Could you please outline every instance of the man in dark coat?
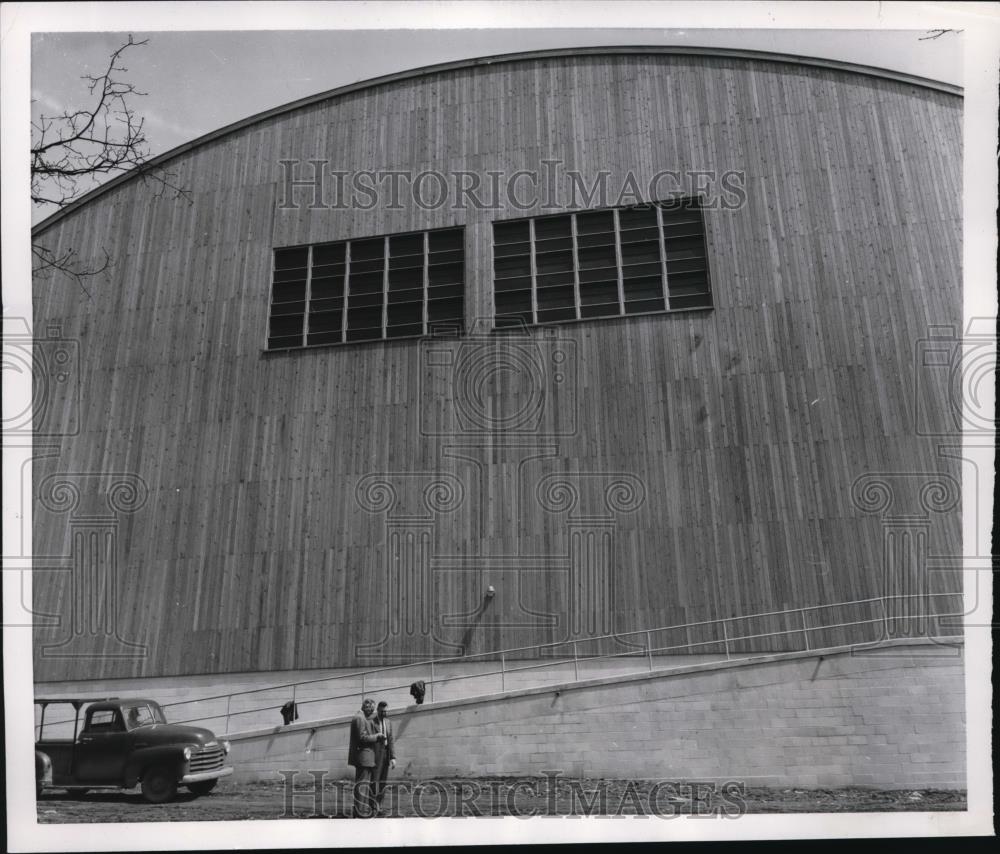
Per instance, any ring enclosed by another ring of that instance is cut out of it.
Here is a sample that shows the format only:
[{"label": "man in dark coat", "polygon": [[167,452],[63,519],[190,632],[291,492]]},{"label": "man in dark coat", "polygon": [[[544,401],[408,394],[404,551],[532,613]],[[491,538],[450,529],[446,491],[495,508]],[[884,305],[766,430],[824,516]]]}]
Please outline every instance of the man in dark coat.
[{"label": "man in dark coat", "polygon": [[381,739],[374,715],[375,707],[373,700],[365,699],[362,704],[361,710],[353,719],[351,724],[348,763],[356,769],[353,817],[370,817],[374,815],[376,807],[374,795],[375,746]]},{"label": "man in dark coat", "polygon": [[388,771],[396,766],[396,759],[394,749],[394,739],[392,723],[388,716],[388,703],[381,700],[378,704],[375,720],[377,731],[382,738],[375,746],[375,796],[377,811],[381,813]]}]

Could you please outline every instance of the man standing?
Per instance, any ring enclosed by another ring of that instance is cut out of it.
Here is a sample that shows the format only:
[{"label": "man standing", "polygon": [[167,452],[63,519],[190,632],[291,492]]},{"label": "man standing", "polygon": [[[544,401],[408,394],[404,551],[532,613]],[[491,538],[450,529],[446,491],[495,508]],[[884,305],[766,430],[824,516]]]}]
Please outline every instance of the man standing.
[{"label": "man standing", "polygon": [[388,704],[384,701],[380,701],[377,708],[376,723],[376,729],[380,739],[375,746],[375,800],[378,813],[382,813],[382,802],[385,792],[387,776],[390,768],[395,768],[396,762],[394,750],[394,740],[392,724],[387,715]]},{"label": "man standing", "polygon": [[356,771],[353,817],[373,817],[375,809],[374,786],[375,758],[375,746],[381,740],[374,716],[375,706],[372,700],[364,699],[360,711],[353,719],[351,725],[348,762]]}]

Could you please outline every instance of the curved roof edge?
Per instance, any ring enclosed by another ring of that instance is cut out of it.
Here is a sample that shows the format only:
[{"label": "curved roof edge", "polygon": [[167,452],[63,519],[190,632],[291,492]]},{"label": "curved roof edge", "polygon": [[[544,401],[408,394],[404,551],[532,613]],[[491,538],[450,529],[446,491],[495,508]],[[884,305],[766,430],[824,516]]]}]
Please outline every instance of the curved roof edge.
[{"label": "curved roof edge", "polygon": [[120,175],[89,191],[72,203],[50,215],[32,228],[32,236],[36,237],[70,214],[117,186],[140,175],[143,170],[159,166],[171,159],[251,125],[328,99],[391,83],[427,75],[494,64],[576,56],[657,54],[666,55],[714,56],[804,65],[876,77],[930,89],[962,97],[963,87],[893,70],[836,60],[773,52],[712,47],[676,46],[593,46],[589,47],[548,49],[496,55],[445,62],[392,73],[317,93],[258,113],[205,134],[148,160],[142,166]]}]

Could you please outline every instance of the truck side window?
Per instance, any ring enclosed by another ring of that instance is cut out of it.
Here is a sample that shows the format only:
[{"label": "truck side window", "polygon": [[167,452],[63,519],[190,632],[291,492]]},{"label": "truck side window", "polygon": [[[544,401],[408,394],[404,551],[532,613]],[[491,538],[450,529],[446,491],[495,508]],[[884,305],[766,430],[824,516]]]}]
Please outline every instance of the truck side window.
[{"label": "truck side window", "polygon": [[156,723],[153,713],[147,705],[131,706],[126,708],[126,717],[129,730],[134,729],[140,726]]},{"label": "truck side window", "polygon": [[124,726],[117,710],[95,710],[89,717],[86,731],[94,733],[119,732],[124,730]]}]

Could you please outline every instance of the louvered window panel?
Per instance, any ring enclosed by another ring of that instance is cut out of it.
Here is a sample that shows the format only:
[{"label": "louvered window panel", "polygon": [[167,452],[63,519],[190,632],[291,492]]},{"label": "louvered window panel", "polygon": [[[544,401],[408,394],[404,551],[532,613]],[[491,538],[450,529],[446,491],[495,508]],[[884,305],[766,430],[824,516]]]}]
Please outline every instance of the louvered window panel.
[{"label": "louvered window panel", "polygon": [[309,248],[275,250],[271,305],[268,334],[268,345],[270,349],[301,346],[303,338],[309,259]]},{"label": "louvered window panel", "polygon": [[494,223],[494,303],[497,328],[521,323],[538,324],[712,307],[703,216],[698,198],[685,198],[638,206],[598,210]]},{"label": "louvered window panel", "polygon": [[533,314],[531,242],[531,221],[523,220],[515,223],[494,223],[494,286],[496,326],[515,325],[521,322],[529,324],[533,322]]},{"label": "louvered window panel", "polygon": [[702,212],[695,199],[681,199],[674,202],[662,203],[661,208],[663,238],[668,276],[668,293],[672,308],[700,308],[711,306],[708,264]]},{"label": "louvered window panel", "polygon": [[269,350],[415,337],[430,334],[438,325],[461,331],[464,326],[464,231],[461,227],[438,230],[275,249],[267,346]]}]

